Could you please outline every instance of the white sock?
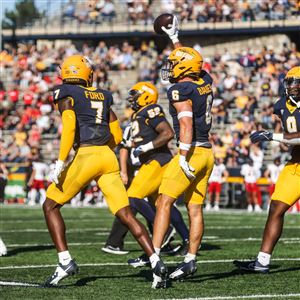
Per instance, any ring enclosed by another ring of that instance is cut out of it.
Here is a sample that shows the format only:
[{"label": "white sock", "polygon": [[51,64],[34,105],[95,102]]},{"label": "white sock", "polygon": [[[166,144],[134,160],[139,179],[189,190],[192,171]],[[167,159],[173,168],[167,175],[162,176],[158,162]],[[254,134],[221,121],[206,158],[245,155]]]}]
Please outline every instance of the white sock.
[{"label": "white sock", "polygon": [[270,264],[271,254],[270,254],[263,252],[259,252],[257,258],[258,261],[261,265],[266,266]]},{"label": "white sock", "polygon": [[155,253],[158,255],[160,255],[160,252],[161,248],[158,248],[154,247]]},{"label": "white sock", "polygon": [[63,264],[61,265],[66,265],[70,263],[71,259],[72,259],[70,254],[68,250],[64,251],[58,253],[59,263]]},{"label": "white sock", "polygon": [[196,256],[196,255],[189,253],[187,253],[184,259],[185,264],[186,263],[189,263],[190,261],[195,260]]},{"label": "white sock", "polygon": [[161,258],[157,255],[159,254],[153,253],[149,258],[151,264],[152,270],[156,265],[157,263],[160,259]]}]

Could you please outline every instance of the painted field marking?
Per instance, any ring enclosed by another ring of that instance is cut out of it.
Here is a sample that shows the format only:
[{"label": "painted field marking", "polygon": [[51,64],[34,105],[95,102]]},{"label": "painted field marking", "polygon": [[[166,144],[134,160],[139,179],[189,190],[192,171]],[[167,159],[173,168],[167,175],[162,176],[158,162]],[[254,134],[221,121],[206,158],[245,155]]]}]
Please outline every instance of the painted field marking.
[{"label": "painted field marking", "polygon": [[[44,268],[55,267],[58,265],[52,264],[50,265],[30,265],[10,266],[0,267],[0,270],[11,269],[16,269],[37,268]],[[108,262],[104,263],[91,263],[79,264],[79,267],[88,267],[107,266],[128,266],[128,264],[126,263],[119,263]],[[225,259],[223,260],[208,260],[198,261],[197,264],[205,264],[224,263],[231,263],[235,260],[244,261],[248,261],[248,259]],[[274,261],[300,261],[300,258],[275,258],[271,260]],[[177,261],[168,261],[168,264],[176,264],[179,262]]]},{"label": "painted field marking", "polygon": [[27,283],[21,282],[12,282],[0,281],[0,286],[16,286],[31,287],[40,287],[40,285],[38,284]]},{"label": "painted field marking", "polygon": [[[262,227],[260,226],[211,226],[206,226],[205,229],[221,230],[230,229],[243,229],[241,230],[248,229],[262,229]],[[31,228],[27,229],[21,229],[5,230],[1,230],[0,232],[3,233],[9,233],[28,232],[48,232],[48,230],[46,229],[40,229]],[[99,231],[103,231],[107,230],[109,232],[111,228],[105,228],[101,227],[103,228],[89,228],[75,229],[77,228],[72,229],[68,229],[67,232],[71,233],[76,232],[86,232]],[[288,229],[300,229],[300,226],[286,226],[283,228]]]},{"label": "painted field marking", "polygon": [[[218,237],[214,236],[208,236],[203,238],[203,241],[216,242],[235,242],[239,241],[254,242],[261,241],[261,238],[251,238],[253,237],[247,238],[243,238],[237,239],[239,238],[219,239]],[[9,248],[16,247],[35,247],[42,246],[40,247],[47,246],[53,246],[53,244],[45,243],[47,244],[30,244],[27,243],[23,244],[9,244],[5,245]],[[107,243],[105,242],[71,242],[67,245],[72,246],[93,245],[103,245]],[[300,238],[281,238],[280,241],[287,244],[299,243],[300,242]],[[126,241],[125,244],[129,245],[133,245],[138,243],[135,241]],[[175,244],[177,241],[179,244],[180,240],[174,240]],[[94,235],[98,235],[97,233]]]},{"label": "painted field marking", "polygon": [[295,293],[290,293],[292,294],[264,294],[250,295],[230,296],[223,296],[211,297],[191,298],[178,298],[160,299],[157,300],[222,300],[241,299],[256,299],[265,298],[265,299],[269,298],[273,299],[274,298],[284,298],[295,297],[299,297],[300,295],[299,293],[293,294]]}]

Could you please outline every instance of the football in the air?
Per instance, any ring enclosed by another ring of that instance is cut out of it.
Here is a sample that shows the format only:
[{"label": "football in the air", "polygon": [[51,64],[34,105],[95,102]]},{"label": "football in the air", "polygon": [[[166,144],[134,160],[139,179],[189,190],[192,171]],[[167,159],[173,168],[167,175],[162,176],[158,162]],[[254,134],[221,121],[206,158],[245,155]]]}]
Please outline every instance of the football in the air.
[{"label": "football in the air", "polygon": [[167,28],[169,28],[169,25],[172,25],[174,15],[167,13],[165,13],[160,15],[155,19],[153,24],[154,30],[156,33],[162,35],[166,33],[160,28],[163,26]]}]

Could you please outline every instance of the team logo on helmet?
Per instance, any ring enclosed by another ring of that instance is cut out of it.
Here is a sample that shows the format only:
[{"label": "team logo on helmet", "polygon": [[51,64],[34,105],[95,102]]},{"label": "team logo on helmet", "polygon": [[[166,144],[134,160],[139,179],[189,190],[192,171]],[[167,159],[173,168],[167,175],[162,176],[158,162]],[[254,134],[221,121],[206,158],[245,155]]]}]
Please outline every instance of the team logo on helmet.
[{"label": "team logo on helmet", "polygon": [[129,102],[132,109],[136,111],[142,107],[150,104],[154,104],[157,103],[158,93],[157,89],[156,88],[152,83],[148,82],[139,82],[133,86],[129,91],[129,95],[127,99]]}]

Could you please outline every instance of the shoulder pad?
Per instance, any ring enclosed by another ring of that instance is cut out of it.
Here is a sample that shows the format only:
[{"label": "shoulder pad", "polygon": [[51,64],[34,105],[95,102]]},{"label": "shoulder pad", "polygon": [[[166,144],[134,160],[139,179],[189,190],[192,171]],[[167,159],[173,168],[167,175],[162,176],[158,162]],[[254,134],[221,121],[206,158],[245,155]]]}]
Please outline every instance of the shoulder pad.
[{"label": "shoulder pad", "polygon": [[168,91],[167,95],[170,102],[179,102],[188,100],[190,96],[193,92],[194,88],[193,84],[190,82],[181,82],[173,85]]},{"label": "shoulder pad", "polygon": [[53,90],[53,95],[54,103],[57,103],[59,100],[67,98],[68,96],[72,96],[72,94],[70,90],[68,85],[63,84],[61,85],[55,86]]},{"label": "shoulder pad", "polygon": [[212,84],[213,82],[213,80],[209,73],[204,70],[202,70],[200,76],[206,83],[208,83]]}]

